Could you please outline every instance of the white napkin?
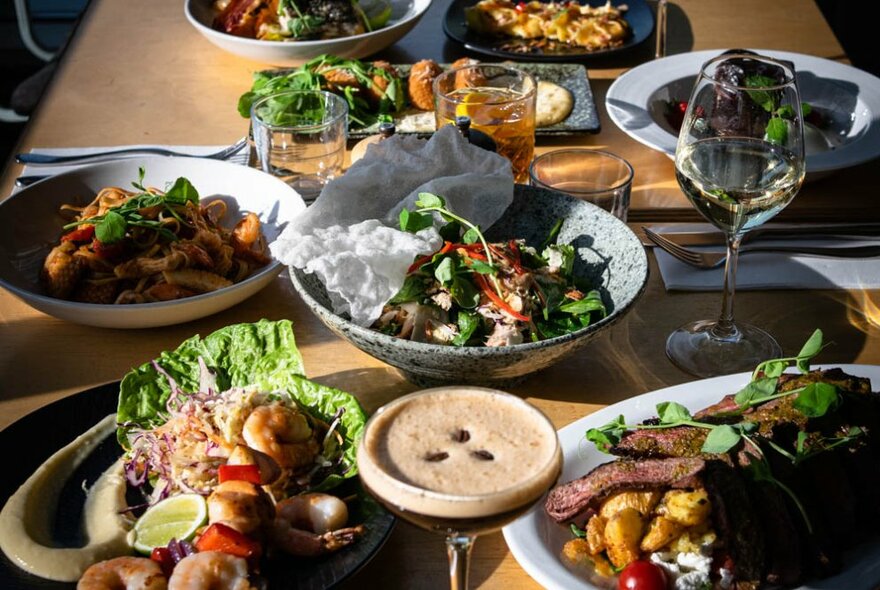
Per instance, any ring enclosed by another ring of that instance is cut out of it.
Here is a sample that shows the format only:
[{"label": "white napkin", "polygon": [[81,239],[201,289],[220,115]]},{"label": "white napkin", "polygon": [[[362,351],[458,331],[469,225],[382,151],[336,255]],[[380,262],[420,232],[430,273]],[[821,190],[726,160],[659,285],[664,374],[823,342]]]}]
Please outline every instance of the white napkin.
[{"label": "white napkin", "polygon": [[[217,146],[191,145],[164,145],[140,144],[138,145],[108,146],[98,147],[93,146],[85,147],[53,148],[33,148],[30,153],[62,156],[80,154],[89,154],[129,148],[163,148],[195,155],[203,155],[217,152],[228,146],[222,145]],[[73,170],[91,164],[95,162],[85,162],[76,164],[44,166],[25,166],[21,175],[54,175]],[[226,160],[226,161],[247,166],[248,160],[248,150],[247,146]],[[121,158],[130,158],[143,157],[145,154],[133,154],[119,157]],[[16,187],[13,192],[21,189]]]},{"label": "white napkin", "polygon": [[[736,290],[784,289],[880,289],[880,257],[856,259],[821,257],[799,254],[777,253],[748,253],[739,255],[736,277]],[[663,281],[667,290],[701,291],[720,291],[723,287],[723,267],[709,270],[701,270],[679,261],[658,247],[653,247]],[[774,240],[761,241],[761,245],[830,245],[848,247],[878,245],[878,240]],[[708,224],[665,224],[649,226],[654,230],[663,233],[673,231],[708,231],[713,228]],[[724,251],[723,245],[703,248],[713,251]]]},{"label": "white napkin", "polygon": [[270,247],[275,258],[289,265],[317,275],[327,290],[336,313],[348,313],[356,324],[368,326],[379,317],[383,306],[403,285],[408,267],[416,256],[432,253],[443,243],[433,227],[414,234],[397,230],[399,212],[405,207],[412,210],[420,192],[429,192],[442,196],[452,211],[485,229],[492,225],[512,202],[514,185],[510,162],[501,156],[469,144],[452,125],[439,130],[428,141],[409,136],[398,135],[369,146],[365,156],[349,168],[344,175],[328,183],[320,195],[304,214],[288,226]]}]

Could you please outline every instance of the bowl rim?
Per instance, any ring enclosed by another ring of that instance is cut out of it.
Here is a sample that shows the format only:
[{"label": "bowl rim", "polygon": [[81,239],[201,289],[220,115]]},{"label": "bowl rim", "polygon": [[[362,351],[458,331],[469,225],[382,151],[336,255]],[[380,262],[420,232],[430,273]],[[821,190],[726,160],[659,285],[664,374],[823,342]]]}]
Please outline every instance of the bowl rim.
[{"label": "bowl rim", "polygon": [[[174,300],[144,303],[121,304],[100,304],[74,301],[52,297],[48,295],[23,288],[8,281],[4,276],[0,275],[0,286],[34,308],[43,309],[57,308],[69,311],[86,310],[91,314],[106,316],[121,314],[153,311],[186,306],[198,307],[203,302],[226,296],[234,291],[245,290],[257,283],[263,282],[267,284],[281,272],[283,264],[273,257],[271,262],[240,282],[212,291]],[[219,160],[213,160],[197,157],[173,157],[150,155],[140,157],[98,162],[81,166],[52,176],[14,193],[0,203],[0,211],[15,200],[28,197],[34,188],[50,184],[60,183],[102,169],[111,169],[119,165],[135,161],[148,169],[150,161],[181,161],[185,167],[186,162],[194,161],[205,166],[238,166],[244,169],[243,173],[249,175],[257,174],[260,178],[271,184],[275,184],[280,189],[290,189],[283,181],[250,167]],[[302,198],[291,188],[288,192],[291,198]],[[304,201],[300,213],[306,210]],[[44,312],[54,316],[54,313]]]},{"label": "bowl rim", "polygon": [[[718,48],[676,54],[641,64],[629,70],[613,81],[606,92],[605,105],[608,116],[619,129],[636,141],[673,159],[677,136],[661,125],[651,114],[651,105],[626,101],[649,97],[675,80],[666,79],[678,75],[698,77],[700,65],[707,60],[718,55],[728,48]],[[839,79],[858,85],[857,100],[870,111],[872,120],[863,133],[835,149],[807,155],[806,160],[807,179],[865,163],[878,157],[880,149],[874,148],[880,135],[880,127],[876,124],[880,111],[880,78],[853,66],[814,55],[773,49],[748,48],[762,56],[795,62],[796,73],[818,74],[823,78]],[[647,115],[647,122],[640,120],[632,124],[626,115],[625,106],[635,107],[640,115]],[[655,82],[641,84],[646,78]]]},{"label": "bowl rim", "polygon": [[216,30],[198,19],[192,11],[192,6],[198,2],[207,4],[211,0],[185,0],[184,10],[187,20],[202,34],[217,40],[235,43],[244,46],[254,48],[270,48],[290,47],[292,53],[302,53],[296,49],[306,50],[321,47],[326,48],[325,53],[330,53],[335,47],[356,43],[362,40],[375,38],[385,33],[396,30],[410,24],[415,24],[431,6],[433,0],[410,0],[411,4],[410,8],[401,20],[390,20],[386,26],[365,33],[332,39],[322,40],[290,41],[275,41],[240,37],[221,31]]},{"label": "bowl rim", "polygon": [[[304,270],[289,266],[289,275],[296,291],[311,310],[324,322],[324,315],[361,338],[372,339],[389,346],[412,346],[413,350],[419,352],[440,354],[452,351],[467,351],[463,353],[452,352],[452,354],[465,354],[471,357],[491,357],[506,354],[535,352],[579,339],[603,328],[613,326],[634,305],[646,290],[650,271],[647,252],[632,229],[610,213],[591,203],[573,198],[560,192],[541,188],[540,190],[553,193],[557,196],[597,209],[601,214],[608,217],[610,222],[617,224],[630,234],[628,238],[638,247],[635,261],[645,270],[641,275],[640,284],[630,298],[603,318],[587,326],[573,332],[540,341],[493,347],[481,346],[473,346],[461,347],[412,341],[384,334],[376,330],[358,325],[327,308],[313,297],[299,278],[299,273],[306,274]],[[537,188],[526,185],[520,185],[529,190]]]}]

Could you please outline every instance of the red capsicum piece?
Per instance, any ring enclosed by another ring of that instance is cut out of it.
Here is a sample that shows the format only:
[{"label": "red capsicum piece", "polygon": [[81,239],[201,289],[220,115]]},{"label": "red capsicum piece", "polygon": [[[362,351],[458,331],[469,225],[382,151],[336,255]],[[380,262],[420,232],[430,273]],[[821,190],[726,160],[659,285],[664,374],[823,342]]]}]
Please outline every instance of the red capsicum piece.
[{"label": "red capsicum piece", "polygon": [[448,253],[453,248],[454,244],[450,242],[446,241],[441,249],[437,253],[420,257],[407,269],[407,274],[411,273],[432,260],[437,254],[442,255]]},{"label": "red capsicum piece", "polygon": [[194,544],[198,551],[218,551],[245,558],[252,563],[258,561],[262,551],[261,543],[224,524],[218,522],[210,525]]},{"label": "red capsicum piece", "polygon": [[250,482],[256,485],[260,485],[261,479],[259,468],[257,465],[231,465],[225,464],[219,466],[218,473],[218,477],[219,483],[232,480],[238,480]]},{"label": "red capsicum piece", "polygon": [[531,321],[531,318],[516,311],[499,296],[491,287],[488,282],[482,274],[475,273],[474,278],[479,287],[487,296],[495,304],[503,311],[517,320],[527,322]]},{"label": "red capsicum piece", "polygon": [[62,242],[72,241],[79,242],[89,241],[94,237],[95,231],[95,225],[86,224],[78,227],[65,234],[61,238]]}]

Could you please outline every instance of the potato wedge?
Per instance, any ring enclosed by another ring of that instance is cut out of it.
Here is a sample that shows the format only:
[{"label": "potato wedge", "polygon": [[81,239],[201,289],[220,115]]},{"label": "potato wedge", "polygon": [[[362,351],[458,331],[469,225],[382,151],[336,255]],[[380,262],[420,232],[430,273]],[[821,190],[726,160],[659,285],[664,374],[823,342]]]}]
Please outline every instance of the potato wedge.
[{"label": "potato wedge", "polygon": [[662,496],[661,492],[655,491],[624,491],[613,495],[605,500],[600,509],[599,514],[607,519],[627,507],[633,508],[644,516],[648,516],[657,505]]},{"label": "potato wedge", "polygon": [[652,552],[657,551],[668,544],[680,535],[684,529],[683,525],[662,516],[657,516],[649,523],[647,532],[641,541],[640,546],[641,551],[646,552]]},{"label": "potato wedge", "polygon": [[589,546],[589,551],[592,555],[596,555],[605,549],[604,533],[607,522],[605,518],[600,515],[594,515],[589,521],[586,527],[586,539]]},{"label": "potato wedge", "polygon": [[707,520],[711,512],[711,503],[705,488],[691,491],[683,490],[669,490],[664,496],[662,502],[665,514],[667,518],[685,526],[695,526]]},{"label": "potato wedge", "polygon": [[642,515],[637,509],[630,507],[625,507],[610,518],[605,526],[604,537],[608,558],[616,568],[620,568],[638,559],[640,555],[639,546],[644,527],[644,519]]}]

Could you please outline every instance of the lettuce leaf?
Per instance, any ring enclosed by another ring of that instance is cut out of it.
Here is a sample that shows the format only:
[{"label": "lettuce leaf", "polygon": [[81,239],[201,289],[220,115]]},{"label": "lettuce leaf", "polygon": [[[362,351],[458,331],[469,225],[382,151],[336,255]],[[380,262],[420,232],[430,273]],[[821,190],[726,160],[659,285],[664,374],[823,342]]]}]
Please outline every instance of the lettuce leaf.
[{"label": "lettuce leaf", "polygon": [[[340,407],[346,408],[340,419],[339,430],[344,439],[341,474],[331,474],[319,485],[319,489],[327,489],[356,474],[356,446],[367,418],[358,401],[350,394],[305,379],[302,357],[296,347],[291,322],[287,320],[274,321],[262,320],[254,323],[232,325],[222,328],[203,338],[197,335],[183,342],[176,350],[162,352],[155,362],[174,379],[183,392],[198,391],[200,374],[199,357],[214,374],[220,391],[231,388],[256,385],[263,391],[286,395],[295,400],[315,417],[329,423]],[[166,420],[166,403],[171,393],[171,387],[166,376],[156,369],[151,361],[131,370],[121,381],[117,414],[119,443],[125,449],[129,448],[127,435],[132,428],[155,428]]]}]

